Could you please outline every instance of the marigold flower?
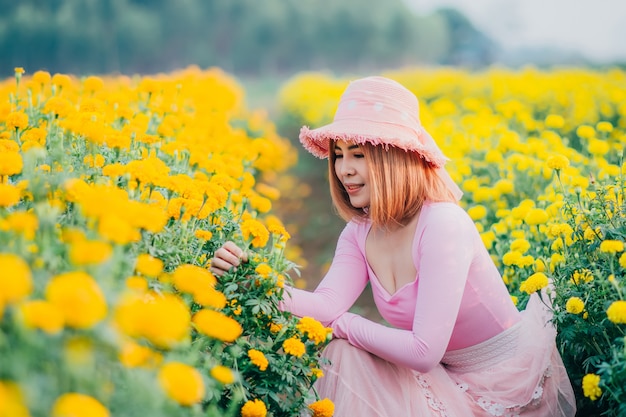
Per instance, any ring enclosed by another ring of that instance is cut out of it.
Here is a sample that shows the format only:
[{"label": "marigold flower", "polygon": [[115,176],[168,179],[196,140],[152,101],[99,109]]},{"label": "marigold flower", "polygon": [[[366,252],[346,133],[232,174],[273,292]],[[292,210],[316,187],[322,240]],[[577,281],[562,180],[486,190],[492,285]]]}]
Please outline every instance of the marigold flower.
[{"label": "marigold flower", "polygon": [[577,127],[576,132],[576,133],[579,137],[589,139],[593,138],[596,134],[595,130],[592,126],[586,125],[581,125]]},{"label": "marigold flower", "polygon": [[533,208],[528,211],[523,220],[529,225],[537,225],[546,223],[548,221],[549,217],[546,211],[542,209],[538,208]]},{"label": "marigold flower", "polygon": [[52,78],[52,83],[62,89],[71,87],[71,81],[72,83],[71,77],[65,74],[55,73]]},{"label": "marigold flower", "polygon": [[119,354],[119,359],[122,364],[128,368],[143,367],[151,367],[160,363],[162,359],[162,355],[146,346],[141,345],[133,341],[127,341],[123,344]]},{"label": "marigold flower", "polygon": [[467,211],[469,216],[475,221],[480,220],[486,217],[487,213],[487,209],[482,205],[475,205],[477,206],[470,207]]},{"label": "marigold flower", "polygon": [[11,112],[7,117],[6,121],[6,125],[8,129],[12,130],[14,129],[18,130],[22,130],[28,127],[28,115],[23,112]]},{"label": "marigold flower", "polygon": [[46,84],[50,83],[51,79],[52,78],[50,73],[46,71],[39,70],[34,73],[32,77],[33,81],[38,84]]},{"label": "marigold flower", "polygon": [[609,253],[613,254],[624,251],[624,244],[622,241],[614,240],[605,240],[601,242],[600,247],[600,251],[605,253]]},{"label": "marigold flower", "polygon": [[108,410],[99,401],[92,397],[84,394],[76,393],[66,393],[59,397],[55,402],[52,408],[52,417],[73,417],[77,416],[104,417],[109,417],[110,415]]},{"label": "marigold flower", "polygon": [[84,80],[83,85],[84,87],[87,92],[93,92],[101,90],[104,86],[104,82],[103,81],[100,77],[94,76],[89,76]]},{"label": "marigold flower", "polygon": [[186,305],[179,297],[168,293],[159,294],[152,292],[142,294],[133,294],[123,297],[115,310],[115,321],[121,331],[132,337],[144,337],[158,347],[168,349],[189,337],[190,314]]},{"label": "marigold flower", "polygon": [[566,303],[566,311],[572,314],[579,314],[584,311],[585,304],[583,300],[581,298],[577,297],[570,297]]},{"label": "marigold flower", "polygon": [[52,334],[58,333],[63,329],[64,323],[64,318],[62,312],[53,304],[44,300],[32,300],[24,303],[19,306],[20,313],[25,325],[28,327],[42,330],[47,333]]},{"label": "marigold flower", "polygon": [[211,307],[217,309],[221,309],[225,307],[227,302],[226,296],[221,292],[209,286],[210,287],[205,287],[196,289],[193,293],[193,298],[196,303],[202,306],[207,307]]},{"label": "marigold flower", "polygon": [[109,243],[91,240],[83,240],[81,241],[75,242],[70,246],[69,255],[70,261],[75,265],[91,265],[103,263],[111,257],[112,253],[112,249]]},{"label": "marigold flower", "polygon": [[594,374],[588,374],[583,377],[582,381],[582,385],[583,391],[584,396],[589,398],[593,401],[597,400],[602,394],[602,390],[599,386],[601,380],[599,375]]},{"label": "marigold flower", "polygon": [[609,133],[613,131],[613,126],[611,122],[603,121],[596,123],[596,129],[601,132]]},{"label": "marigold flower", "polygon": [[7,253],[0,253],[0,270],[3,274],[0,274],[0,304],[14,303],[28,296],[33,291],[33,284],[32,275],[29,266],[23,259],[16,255]]},{"label": "marigold flower", "polygon": [[265,226],[259,221],[251,218],[244,220],[241,224],[241,230],[244,240],[251,240],[252,246],[259,248],[264,247],[269,239],[269,232]]},{"label": "marigold flower", "polygon": [[48,98],[48,100],[44,106],[43,111],[45,113],[53,113],[56,117],[63,118],[69,115],[73,108],[71,103],[67,99],[60,97],[55,97]]},{"label": "marigold flower", "polygon": [[268,265],[264,263],[260,263],[255,269],[255,272],[260,276],[264,278],[267,278],[272,272],[272,268]]},{"label": "marigold flower", "polygon": [[0,416],[7,417],[29,417],[30,415],[20,388],[15,382],[0,380]]},{"label": "marigold flower", "polygon": [[564,126],[565,122],[564,118],[559,115],[551,114],[546,117],[544,122],[546,127],[551,128],[556,128],[556,129],[560,128]]},{"label": "marigold flower", "polygon": [[214,287],[217,281],[211,272],[204,268],[190,264],[185,264],[177,267],[172,275],[172,280],[174,284],[179,291],[192,294],[207,287]]},{"label": "marigold flower", "polygon": [[77,272],[67,272],[54,276],[48,283],[45,290],[46,299],[53,304],[62,312],[64,319],[68,326],[80,329],[90,328],[105,318],[108,310],[106,300],[102,291],[95,280],[91,276],[84,272],[79,271]]},{"label": "marigold flower", "polygon": [[520,291],[527,292],[525,293],[531,294],[544,288],[549,284],[549,280],[545,274],[541,272],[536,272],[529,277],[523,282],[521,283],[520,287]]},{"label": "marigold flower", "polygon": [[568,167],[570,162],[568,158],[563,155],[558,154],[560,155],[553,155],[549,157],[548,158],[546,162],[547,166],[551,169],[559,171],[564,169]]},{"label": "marigold flower", "polygon": [[195,313],[192,320],[199,332],[207,336],[221,340],[225,342],[233,342],[240,336],[243,330],[240,324],[235,320],[219,312],[206,309],[202,309]]},{"label": "marigold flower", "polygon": [[296,327],[301,333],[306,334],[309,339],[313,341],[317,345],[325,341],[328,335],[332,333],[332,328],[327,328],[323,326],[320,322],[310,317],[305,317],[301,317]]},{"label": "marigold flower", "polygon": [[241,417],[266,417],[267,411],[266,405],[262,401],[258,399],[253,399],[255,400],[250,400],[245,403],[241,410]]},{"label": "marigold flower", "polygon": [[202,376],[198,370],[190,366],[180,362],[171,362],[162,366],[158,374],[158,379],[161,386],[169,397],[184,406],[190,406],[201,401],[205,394],[205,388]]},{"label": "marigold flower", "polygon": [[19,188],[13,185],[5,183],[0,183],[0,207],[8,207],[12,206],[16,204],[20,201],[20,196],[21,192]]},{"label": "marigold flower", "polygon": [[214,379],[221,383],[225,385],[232,384],[235,380],[233,372],[230,368],[223,366],[219,365],[211,368],[210,374]]},{"label": "marigold flower", "polygon": [[32,240],[34,237],[39,225],[39,221],[34,213],[30,212],[17,211],[12,213],[7,216],[5,220],[9,230],[20,233],[28,240]]},{"label": "marigold flower", "polygon": [[286,353],[299,358],[307,351],[304,344],[299,338],[293,337],[284,341],[282,346],[285,352]]},{"label": "marigold flower", "polygon": [[332,417],[334,414],[334,404],[329,398],[324,398],[324,399],[314,402],[307,407],[313,411],[313,417]]},{"label": "marigold flower", "polygon": [[23,168],[23,160],[21,154],[17,152],[0,152],[0,176],[8,175],[9,176],[21,173]]},{"label": "marigold flower", "polygon": [[135,267],[135,271],[140,274],[150,277],[156,277],[162,272],[163,268],[163,262],[159,259],[152,256],[148,254],[140,254],[137,258]]},{"label": "marigold flower", "polygon": [[144,292],[148,290],[149,286],[149,285],[145,278],[140,276],[131,276],[126,279],[125,284],[127,288],[139,291],[140,292]]},{"label": "marigold flower", "polygon": [[260,351],[255,349],[252,349],[248,350],[248,356],[252,363],[258,367],[260,371],[265,371],[267,368],[269,363],[263,352]]},{"label": "marigold flower", "polygon": [[213,235],[211,231],[205,230],[199,230],[201,229],[194,231],[194,236],[202,240],[211,240],[211,239]]},{"label": "marigold flower", "polygon": [[530,249],[530,243],[525,239],[519,238],[521,239],[516,239],[511,242],[510,245],[510,250],[513,251],[517,251],[523,254],[524,253]]},{"label": "marigold flower", "polygon": [[606,312],[608,319],[612,322],[616,324],[626,324],[626,301],[619,300],[611,303]]}]

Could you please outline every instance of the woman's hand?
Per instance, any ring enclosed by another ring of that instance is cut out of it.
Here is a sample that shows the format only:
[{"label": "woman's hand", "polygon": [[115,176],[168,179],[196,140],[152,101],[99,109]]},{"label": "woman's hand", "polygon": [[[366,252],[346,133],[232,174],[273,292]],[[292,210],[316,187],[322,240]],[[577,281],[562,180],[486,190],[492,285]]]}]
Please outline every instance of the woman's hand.
[{"label": "woman's hand", "polygon": [[239,266],[242,261],[247,262],[248,258],[246,253],[231,241],[227,241],[222,247],[215,251],[214,256],[211,260],[211,265],[210,270],[214,275],[221,276],[227,272],[232,268]]}]

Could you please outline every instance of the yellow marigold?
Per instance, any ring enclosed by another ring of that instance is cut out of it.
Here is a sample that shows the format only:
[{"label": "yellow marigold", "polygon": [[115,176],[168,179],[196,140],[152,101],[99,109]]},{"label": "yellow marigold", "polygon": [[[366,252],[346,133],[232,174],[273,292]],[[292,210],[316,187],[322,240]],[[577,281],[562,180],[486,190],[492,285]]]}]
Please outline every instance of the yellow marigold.
[{"label": "yellow marigold", "polygon": [[577,297],[570,297],[566,303],[566,311],[572,314],[579,314],[584,311],[585,304],[583,300],[581,298]]},{"label": "yellow marigold", "polygon": [[30,415],[22,394],[20,387],[14,382],[0,380],[0,416],[5,417],[29,417]]},{"label": "yellow marigold", "polygon": [[5,219],[9,229],[22,234],[26,239],[31,240],[34,238],[39,225],[39,221],[37,217],[34,213],[30,212],[17,211],[10,214]]},{"label": "yellow marigold", "polygon": [[486,217],[487,213],[487,209],[482,205],[476,205],[474,206],[469,208],[467,211],[470,217],[475,221],[480,220]]},{"label": "yellow marigold", "polygon": [[510,297],[514,305],[517,305],[518,303],[518,297],[513,295],[510,296]]},{"label": "yellow marigold", "polygon": [[199,290],[208,287],[214,287],[216,283],[216,279],[211,272],[204,268],[195,265],[185,264],[177,267],[172,275],[172,280],[177,289],[180,291],[192,294]]},{"label": "yellow marigold", "polygon": [[32,77],[33,81],[34,82],[38,84],[47,84],[51,82],[51,75],[48,71],[39,70],[34,73]]},{"label": "yellow marigold", "polygon": [[265,371],[267,369],[268,365],[269,364],[267,359],[264,354],[260,351],[255,349],[252,349],[248,350],[248,356],[251,362],[258,367],[261,371]]},{"label": "yellow marigold", "polygon": [[619,252],[623,252],[624,250],[624,244],[622,241],[616,240],[605,240],[601,242],[600,247],[600,251],[602,252],[614,254]]},{"label": "yellow marigold", "polygon": [[46,299],[57,307],[62,313],[65,321],[68,326],[81,329],[90,328],[105,318],[107,314],[107,305],[106,300],[102,291],[95,280],[88,273],[77,271],[79,272],[67,272],[55,276],[48,282],[45,292]]},{"label": "yellow marigold", "polygon": [[565,122],[564,118],[562,116],[554,114],[550,114],[545,118],[544,122],[546,127],[549,128],[554,128],[558,129],[564,126]]},{"label": "yellow marigold", "polygon": [[273,333],[278,333],[282,328],[282,324],[276,323],[271,323],[270,326],[270,332]]},{"label": "yellow marigold", "polygon": [[64,323],[64,318],[62,312],[53,304],[44,300],[32,300],[24,303],[19,306],[19,310],[24,323],[27,327],[39,329],[47,333],[52,334],[58,333],[63,329]]},{"label": "yellow marigold", "polygon": [[619,263],[622,268],[626,269],[626,253],[625,253],[621,255],[619,259]]},{"label": "yellow marigold", "polygon": [[168,293],[158,294],[154,292],[150,292],[143,294],[130,294],[122,297],[115,311],[115,322],[122,332],[132,337],[144,337],[158,347],[167,349],[187,339],[189,335],[190,314],[186,305],[179,297]]},{"label": "yellow marigold", "polygon": [[203,230],[199,229],[194,232],[195,237],[202,240],[211,240],[212,236],[213,236],[212,232],[207,230]]},{"label": "yellow marigold", "polygon": [[140,274],[150,277],[156,277],[162,272],[163,268],[163,262],[159,259],[152,256],[148,254],[140,254],[137,258],[135,267],[135,271]]},{"label": "yellow marigold", "polygon": [[225,385],[231,384],[235,381],[235,377],[232,370],[230,368],[223,366],[219,365],[211,368],[210,374],[214,379],[221,383]]},{"label": "yellow marigold", "polygon": [[603,121],[596,123],[596,129],[601,132],[609,133],[613,131],[613,126],[611,122]]},{"label": "yellow marigold", "polygon": [[262,401],[258,399],[253,399],[255,400],[250,400],[245,403],[241,410],[241,417],[266,417],[267,411],[266,405]]},{"label": "yellow marigold", "polygon": [[589,139],[593,138],[596,134],[595,130],[592,126],[586,125],[581,125],[577,127],[576,132],[576,133],[579,137]]},{"label": "yellow marigold", "polygon": [[282,346],[285,352],[286,353],[299,358],[307,351],[304,344],[299,338],[293,337],[284,341]]},{"label": "yellow marigold", "polygon": [[549,156],[546,162],[547,166],[551,169],[559,171],[564,169],[568,167],[569,165],[569,159],[563,155],[557,155]]},{"label": "yellow marigold", "polygon": [[130,222],[112,213],[103,216],[99,219],[98,230],[99,234],[104,238],[118,244],[123,245],[139,241],[141,237],[138,229],[134,227]]},{"label": "yellow marigold", "polygon": [[603,140],[597,139],[590,139],[587,147],[589,152],[593,155],[606,155],[610,151],[610,147],[609,143]]},{"label": "yellow marigold", "polygon": [[313,417],[332,417],[334,414],[334,404],[329,398],[324,398],[324,399],[317,401],[313,403],[308,406],[313,412]]},{"label": "yellow marigold", "polygon": [[9,176],[21,173],[23,166],[23,160],[21,154],[17,152],[0,152],[0,176],[8,175]]},{"label": "yellow marigold", "polygon": [[525,293],[531,294],[539,290],[540,290],[548,285],[549,281],[547,277],[544,273],[540,272],[536,272],[529,277],[523,282],[521,283],[520,287],[520,291],[527,292]]},{"label": "yellow marigold", "polygon": [[16,129],[25,129],[28,125],[28,115],[21,111],[19,112],[12,112],[7,116],[6,123],[7,128],[11,130]]},{"label": "yellow marigold", "polygon": [[240,336],[243,330],[240,324],[235,320],[219,312],[206,309],[202,309],[194,314],[192,320],[199,332],[207,336],[227,342],[233,342]]},{"label": "yellow marigold", "polygon": [[57,398],[52,408],[51,417],[74,417],[79,416],[102,417],[109,417],[109,412],[104,405],[94,398],[85,394],[75,393],[66,393]]},{"label": "yellow marigold", "polygon": [[31,272],[26,262],[17,255],[5,253],[0,253],[0,271],[3,271],[0,275],[0,304],[13,303],[23,299],[31,293],[33,289],[33,282]]},{"label": "yellow marigold", "polygon": [[16,204],[20,201],[20,196],[21,192],[19,188],[10,184],[6,183],[0,183],[0,207],[8,207],[12,206]]},{"label": "yellow marigold", "polygon": [[584,396],[589,398],[593,401],[597,400],[602,394],[602,390],[599,386],[601,380],[599,375],[593,374],[586,374],[582,380],[582,384],[583,392]]},{"label": "yellow marigold", "polygon": [[546,223],[548,221],[549,217],[546,211],[542,209],[538,208],[532,208],[525,214],[524,221],[529,225],[537,225]]},{"label": "yellow marigold", "polygon": [[517,264],[522,257],[523,256],[521,252],[514,250],[516,251],[510,251],[504,254],[502,258],[502,260],[503,264],[508,266],[515,265]]},{"label": "yellow marigold", "polygon": [[201,306],[210,307],[217,309],[221,309],[225,307],[227,302],[225,295],[221,292],[217,290],[212,287],[203,287],[195,290],[192,295],[195,302]]},{"label": "yellow marigold", "polygon": [[611,303],[606,312],[608,319],[612,322],[618,324],[626,324],[626,301],[619,300]]},{"label": "yellow marigold", "polygon": [[260,276],[264,278],[267,278],[272,272],[272,268],[268,265],[264,263],[260,263],[255,269],[255,272]]},{"label": "yellow marigold", "polygon": [[72,79],[69,75],[57,73],[53,75],[52,79],[52,83],[62,89],[66,89],[70,87],[72,83]]},{"label": "yellow marigold", "polygon": [[73,108],[71,102],[66,99],[61,97],[56,96],[49,99],[44,106],[43,113],[53,113],[55,117],[63,118],[67,116],[72,112]]},{"label": "yellow marigold", "polygon": [[510,250],[513,251],[517,251],[523,254],[524,253],[528,250],[529,250],[531,245],[530,244],[526,239],[523,239],[519,238],[521,239],[516,239],[511,242],[510,245]]},{"label": "yellow marigold", "polygon": [[158,380],[161,386],[169,397],[184,406],[190,406],[201,401],[205,394],[205,388],[202,376],[199,371],[195,368],[180,362],[171,362],[162,366],[158,374]]},{"label": "yellow marigold", "polygon": [[141,292],[144,292],[148,290],[149,286],[149,285],[145,278],[140,276],[131,276],[126,279],[125,284],[127,288]]},{"label": "yellow marigold", "polygon": [[162,359],[162,355],[146,346],[141,345],[133,341],[125,341],[122,346],[118,356],[121,363],[128,368],[143,367],[152,367],[158,365]]},{"label": "yellow marigold", "polygon": [[326,340],[328,335],[332,332],[332,329],[324,327],[320,322],[310,317],[305,317],[301,317],[296,327],[302,334],[306,334],[309,339],[313,341],[317,345]]},{"label": "yellow marigold", "polygon": [[94,76],[89,76],[87,77],[86,77],[83,83],[86,92],[93,92],[101,90],[104,86],[104,82],[103,81],[100,77]]},{"label": "yellow marigold", "polygon": [[324,376],[324,372],[321,369],[317,368],[311,368],[311,374],[314,378],[318,379],[323,377]]},{"label": "yellow marigold", "polygon": [[75,265],[91,265],[103,263],[111,257],[112,253],[112,248],[108,243],[99,241],[89,240],[85,240],[81,241],[75,242],[70,246],[69,255],[70,261]]},{"label": "yellow marigold", "polygon": [[263,223],[259,221],[251,218],[244,220],[241,224],[241,230],[244,240],[251,240],[252,246],[259,248],[264,247],[269,239],[269,232]]}]

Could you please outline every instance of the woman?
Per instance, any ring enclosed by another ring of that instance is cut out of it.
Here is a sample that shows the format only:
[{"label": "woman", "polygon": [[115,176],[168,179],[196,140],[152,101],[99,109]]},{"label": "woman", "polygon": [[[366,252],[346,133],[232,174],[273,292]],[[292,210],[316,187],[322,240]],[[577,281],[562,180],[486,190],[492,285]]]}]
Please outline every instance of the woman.
[{"label": "woman", "polygon": [[[369,77],[351,82],[341,98],[333,123],[313,130],[303,127],[299,138],[306,149],[318,157],[328,157],[331,196],[338,213],[348,222],[338,241],[330,271],[313,292],[290,288],[281,307],[298,316],[311,316],[333,328],[333,339],[323,354],[331,361],[323,377],[315,385],[320,395],[335,401],[336,416],[512,416],[573,417],[576,409],[572,388],[555,344],[555,330],[550,324],[549,311],[535,293],[522,313],[517,310],[471,219],[457,203],[462,194],[444,169],[446,159],[429,134],[421,127],[417,97],[398,83],[382,77]],[[348,312],[369,281],[380,315],[392,326],[387,326]],[[211,269],[218,276],[247,258],[242,250],[230,242],[215,252]]]}]

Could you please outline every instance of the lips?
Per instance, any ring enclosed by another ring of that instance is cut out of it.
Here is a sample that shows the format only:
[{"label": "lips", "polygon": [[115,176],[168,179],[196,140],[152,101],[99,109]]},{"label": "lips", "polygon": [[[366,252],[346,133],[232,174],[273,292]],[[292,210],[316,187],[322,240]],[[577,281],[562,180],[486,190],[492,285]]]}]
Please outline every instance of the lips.
[{"label": "lips", "polygon": [[358,192],[363,186],[363,184],[344,184],[344,186],[347,192],[350,194]]}]

